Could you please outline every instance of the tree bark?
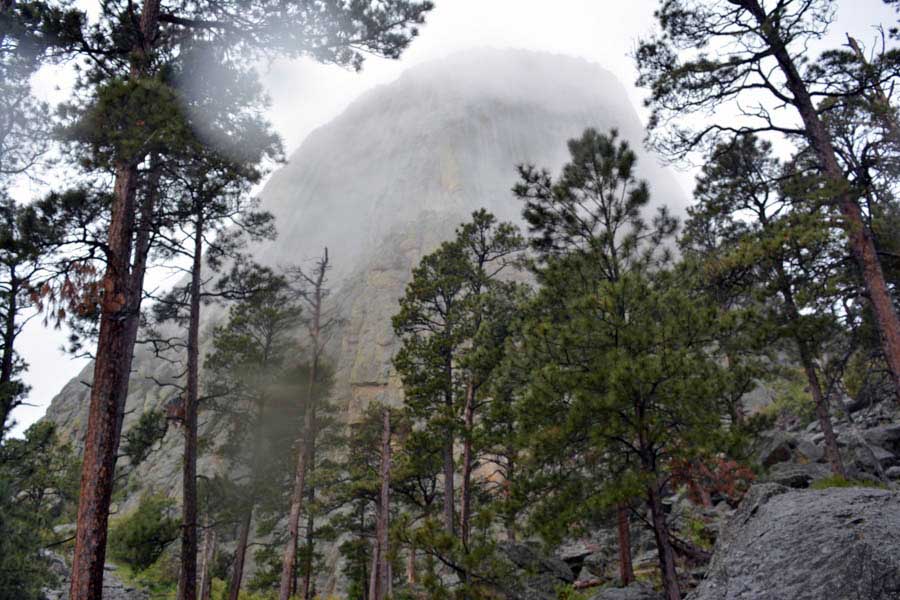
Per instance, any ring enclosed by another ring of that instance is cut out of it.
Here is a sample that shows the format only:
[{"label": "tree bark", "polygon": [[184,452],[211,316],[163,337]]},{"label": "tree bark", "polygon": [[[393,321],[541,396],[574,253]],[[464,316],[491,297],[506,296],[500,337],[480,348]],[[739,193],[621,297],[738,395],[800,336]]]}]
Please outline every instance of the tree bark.
[{"label": "tree bark", "polygon": [[460,538],[464,548],[468,549],[470,526],[472,471],[473,466],[472,449],[472,436],[474,424],[474,414],[475,388],[474,383],[470,381],[467,385],[466,392],[466,401],[464,411],[464,425],[465,429],[463,447],[461,493],[460,532]]},{"label": "tree bark", "polygon": [[454,437],[452,433],[448,433],[445,440],[443,450],[443,518],[445,531],[451,536],[455,534],[454,486],[454,477],[455,477],[453,456],[454,444]]},{"label": "tree bark", "polygon": [[287,600],[290,596],[291,582],[296,566],[297,545],[299,541],[299,523],[305,489],[306,474],[308,461],[306,452],[307,444],[305,440],[300,444],[301,448],[298,458],[294,480],[294,485],[291,498],[291,506],[288,523],[289,539],[284,552],[279,593],[279,600]]},{"label": "tree bark", "polygon": [[[102,596],[109,507],[114,481],[114,473],[135,342],[137,337],[146,255],[149,245],[150,219],[143,220],[143,230],[135,237],[136,190],[139,164],[144,156],[128,156],[115,159],[115,178],[107,243],[107,265],[102,284],[100,324],[84,448],[75,543],[71,568],[70,600],[99,600]],[[144,76],[147,69],[148,44],[154,44],[157,35],[160,0],[143,0],[139,33],[134,40],[131,79]],[[152,186],[142,207],[144,218],[153,210],[156,191]]]},{"label": "tree bark", "polygon": [[[311,600],[313,591],[312,582],[312,575],[314,564],[314,554],[315,520],[312,511],[308,509],[307,518],[307,525],[306,546],[307,550],[303,581],[302,596],[303,600]],[[314,500],[314,488],[310,487],[308,498],[307,497],[308,506],[311,507]],[[314,464],[314,450],[310,458],[311,464]]]},{"label": "tree bark", "polygon": [[629,586],[635,579],[632,562],[629,518],[627,505],[620,503],[617,507],[618,551],[619,549],[619,570],[622,586]]},{"label": "tree bark", "polygon": [[193,257],[193,261],[191,273],[189,319],[187,350],[187,380],[184,402],[184,420],[183,427],[184,441],[182,506],[181,569],[179,578],[177,596],[177,600],[197,600],[197,557],[198,551],[197,528],[197,468],[199,380],[199,332],[204,224],[202,218],[197,218],[195,223]]},{"label": "tree bark", "polygon": [[658,553],[664,590],[665,600],[682,600],[676,572],[674,552],[670,541],[666,518],[659,493],[658,484],[652,483],[647,488],[647,502],[651,515],[651,522],[653,527]]},{"label": "tree bark", "polygon": [[[157,195],[153,183],[141,207],[143,227],[135,236],[135,191],[138,173],[135,166],[121,162],[117,164],[107,255],[107,270],[102,282],[101,317],[84,450],[75,543],[71,571],[70,600],[93,600],[101,598],[110,501],[114,484],[114,474],[135,343],[137,338],[143,283],[150,237],[149,226]],[[131,265],[132,251],[135,259]]]},{"label": "tree bark", "polygon": [[7,423],[12,411],[16,406],[15,400],[17,395],[12,386],[14,363],[14,346],[16,335],[16,315],[19,309],[17,305],[19,286],[14,266],[10,266],[9,298],[7,298],[6,315],[3,334],[3,346],[2,363],[0,367],[0,412],[0,440],[2,440],[6,431]]},{"label": "tree bark", "polygon": [[200,600],[210,600],[211,592],[211,564],[214,558],[216,546],[217,536],[215,529],[211,528],[207,518],[205,526],[203,560],[200,571],[200,575],[199,594]]},{"label": "tree bark", "polygon": [[229,585],[228,600],[239,600],[240,589],[242,582],[245,561],[250,529],[252,521],[253,508],[249,508],[240,527],[238,543],[235,552],[235,557],[231,580]]},{"label": "tree bark", "polygon": [[406,573],[407,584],[410,586],[415,586],[417,582],[416,552],[417,553],[415,545],[411,544],[408,550],[407,558]]},{"label": "tree bark", "polygon": [[[507,466],[506,479],[503,483],[503,492],[508,504],[512,499],[512,484],[515,472],[516,460],[516,451],[511,443],[507,448]],[[515,528],[516,516],[511,510],[507,510],[504,518],[507,541],[516,542],[516,532]]]},{"label": "tree bark", "polygon": [[[814,403],[817,420],[824,435],[825,450],[832,472],[836,475],[846,478],[846,474],[834,431],[831,419],[828,400],[823,392],[813,358],[813,353],[806,340],[795,330],[793,335]],[[798,324],[802,317],[794,299],[793,292],[789,284],[785,283],[786,279],[783,269],[779,267],[779,275],[782,279],[781,291],[788,313],[789,319]]]},{"label": "tree bark", "polygon": [[774,56],[785,78],[785,85],[793,96],[793,102],[802,119],[809,143],[819,159],[823,173],[835,189],[836,203],[843,217],[842,224],[848,239],[849,248],[860,272],[882,340],[882,346],[897,401],[900,402],[900,322],[891,297],[876,250],[872,233],[864,221],[861,206],[849,190],[850,186],[838,162],[831,137],[816,111],[809,91],[781,37],[778,28],[772,24],[759,0],[739,0],[740,4],[752,14],[758,23],[762,37],[771,48]]}]

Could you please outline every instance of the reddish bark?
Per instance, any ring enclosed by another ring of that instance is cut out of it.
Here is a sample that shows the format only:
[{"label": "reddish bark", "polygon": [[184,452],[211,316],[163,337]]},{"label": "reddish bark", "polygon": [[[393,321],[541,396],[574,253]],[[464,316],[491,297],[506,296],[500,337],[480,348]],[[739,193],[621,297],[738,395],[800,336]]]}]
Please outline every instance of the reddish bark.
[{"label": "reddish bark", "polygon": [[[150,237],[149,226],[156,199],[154,176],[151,171],[150,189],[140,209],[142,227],[135,236],[136,188],[138,174],[136,164],[118,160],[108,236],[107,267],[102,283],[101,316],[83,458],[75,543],[71,569],[70,600],[98,600],[102,594],[109,508],[114,481],[114,474],[135,343],[137,338],[143,283]],[[156,22],[145,15],[142,19],[143,32],[155,32]],[[145,10],[152,14],[159,11],[154,0],[146,0]]]}]

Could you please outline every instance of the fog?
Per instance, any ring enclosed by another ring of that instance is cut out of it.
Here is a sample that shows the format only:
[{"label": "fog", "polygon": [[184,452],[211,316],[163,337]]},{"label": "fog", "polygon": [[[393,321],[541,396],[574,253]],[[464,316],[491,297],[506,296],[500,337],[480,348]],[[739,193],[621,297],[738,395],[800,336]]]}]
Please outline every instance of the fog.
[{"label": "fog", "polygon": [[[378,85],[394,81],[406,68],[472,47],[524,48],[575,56],[603,65],[625,85],[626,93],[644,121],[648,115],[641,105],[645,92],[634,87],[636,71],[630,55],[639,37],[652,31],[655,0],[635,0],[626,3],[609,0],[436,0],[436,7],[419,37],[398,62],[370,57],[360,74],[306,60],[281,60],[260,67],[263,82],[272,102],[267,115],[283,139],[289,156],[312,130],[334,118],[362,93]],[[65,332],[45,329],[35,318],[20,338],[20,352],[31,366],[25,378],[32,389],[28,404],[14,412],[18,433],[41,416],[57,391],[84,367],[85,360],[74,360],[59,349],[65,341]],[[874,24],[894,22],[895,16],[880,0],[843,0],[826,45],[844,44],[844,32],[849,32],[870,45],[875,37]],[[41,71],[34,79],[35,93],[52,102],[65,98],[74,80],[69,66],[65,65]],[[42,190],[37,184],[24,184],[15,189],[19,200],[26,201]],[[683,189],[689,192],[693,185],[693,174],[689,168],[676,173]],[[164,271],[151,274],[149,286],[162,285],[170,274]],[[94,13],[97,3],[80,0],[77,4]]]}]

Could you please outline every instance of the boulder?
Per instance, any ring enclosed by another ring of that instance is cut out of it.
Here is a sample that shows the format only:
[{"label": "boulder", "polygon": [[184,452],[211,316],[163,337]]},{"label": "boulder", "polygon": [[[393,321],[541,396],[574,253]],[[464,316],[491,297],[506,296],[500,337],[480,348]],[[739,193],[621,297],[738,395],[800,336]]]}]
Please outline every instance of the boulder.
[{"label": "boulder", "polygon": [[499,547],[502,554],[510,563],[515,574],[502,591],[508,600],[557,600],[559,587],[574,583],[575,575],[567,563],[560,558],[543,554],[536,544],[522,543],[504,543]]},{"label": "boulder", "polygon": [[763,481],[774,483],[793,488],[808,488],[815,481],[829,476],[831,472],[828,466],[822,464],[814,463],[799,464],[793,463],[778,463],[770,468]]},{"label": "boulder", "polygon": [[688,600],[857,600],[894,600],[900,597],[900,493],[868,488],[834,488],[822,490],[795,490],[768,482],[752,488],[718,540],[707,577]]},{"label": "boulder", "polygon": [[796,449],[796,453],[798,461],[812,463],[823,462],[825,459],[825,451],[823,446],[814,443],[809,439],[800,439]]},{"label": "boulder", "polygon": [[760,463],[765,467],[770,467],[775,464],[790,461],[793,457],[793,452],[798,443],[794,437],[782,431],[775,431],[765,435],[761,442],[758,458]]},{"label": "boulder", "polygon": [[900,451],[900,423],[876,427],[867,430],[864,434],[865,438],[872,444],[887,449],[896,453]]},{"label": "boulder", "polygon": [[593,595],[589,597],[589,600],[663,600],[663,596],[652,588],[641,583],[635,583],[623,588],[607,588],[600,590]]},{"label": "boulder", "polygon": [[892,480],[896,480],[900,479],[900,466],[895,466],[887,469],[886,474],[887,477]]}]

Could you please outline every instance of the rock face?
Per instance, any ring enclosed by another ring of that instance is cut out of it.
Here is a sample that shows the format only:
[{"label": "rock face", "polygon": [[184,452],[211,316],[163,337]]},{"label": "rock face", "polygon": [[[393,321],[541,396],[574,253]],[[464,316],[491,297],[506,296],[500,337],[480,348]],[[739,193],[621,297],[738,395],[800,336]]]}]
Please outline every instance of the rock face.
[{"label": "rock face", "polygon": [[795,491],[776,484],[761,484],[752,488],[718,540],[707,578],[689,598],[693,600],[821,600],[893,600],[900,599],[900,494],[884,490],[864,488],[836,488],[817,491]]},{"label": "rock face", "polygon": [[[480,50],[467,52],[413,68],[396,81],[363,95],[335,120],[313,132],[261,193],[263,207],[275,215],[279,233],[278,240],[255,247],[255,258],[270,265],[288,265],[316,258],[327,245],[332,262],[331,287],[342,323],[327,347],[327,357],[335,369],[334,399],[351,421],[372,401],[401,402],[400,385],[390,365],[396,346],[390,320],[417,261],[453,234],[454,228],[483,206],[504,220],[519,220],[521,207],[509,191],[517,179],[516,164],[529,162],[556,170],[567,158],[566,142],[590,126],[605,130],[616,127],[640,154],[639,174],[650,181],[656,203],[667,203],[676,214],[683,212],[685,197],[671,174],[641,150],[643,128],[620,83],[601,67],[576,58],[520,51]],[[153,383],[175,378],[175,370],[138,348],[126,407],[125,430],[146,410],[161,407],[174,393]],[[139,484],[125,501],[125,511],[147,488],[179,496],[181,432],[171,430],[152,459],[138,468],[134,478]],[[59,425],[61,433],[78,444],[85,434],[91,365],[77,378],[65,386],[52,403],[46,417]],[[201,335],[208,337],[221,311],[209,310],[202,320]],[[209,473],[218,468],[215,457],[207,453],[200,458],[199,473]]]}]

